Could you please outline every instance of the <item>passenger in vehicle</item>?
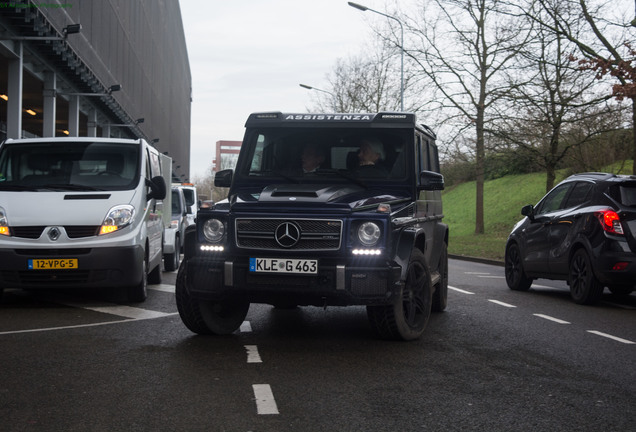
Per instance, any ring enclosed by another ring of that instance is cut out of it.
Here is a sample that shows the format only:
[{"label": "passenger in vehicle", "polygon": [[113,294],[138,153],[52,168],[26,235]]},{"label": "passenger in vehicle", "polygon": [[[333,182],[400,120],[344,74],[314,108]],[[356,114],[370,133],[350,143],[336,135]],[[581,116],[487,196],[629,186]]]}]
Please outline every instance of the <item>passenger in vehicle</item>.
[{"label": "passenger in vehicle", "polygon": [[301,159],[303,174],[311,174],[316,172],[321,166],[325,161],[325,156],[324,149],[320,146],[314,143],[309,143],[304,147]]},{"label": "passenger in vehicle", "polygon": [[385,158],[385,152],[383,143],[376,138],[372,137],[364,138],[360,141],[360,146],[358,154],[359,165],[355,171],[355,174],[364,177],[386,177],[388,174],[387,170],[381,165],[382,162]]}]

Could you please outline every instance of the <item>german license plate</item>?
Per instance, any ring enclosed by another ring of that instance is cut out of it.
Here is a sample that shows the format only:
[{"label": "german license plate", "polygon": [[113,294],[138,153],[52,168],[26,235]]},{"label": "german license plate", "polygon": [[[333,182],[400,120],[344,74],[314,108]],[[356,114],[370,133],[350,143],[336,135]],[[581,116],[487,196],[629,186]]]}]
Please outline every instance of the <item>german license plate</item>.
[{"label": "german license plate", "polygon": [[28,270],[41,270],[64,269],[78,269],[78,259],[74,258],[67,259],[28,259]]},{"label": "german license plate", "polygon": [[255,273],[281,273],[304,274],[318,274],[318,260],[296,259],[268,258],[250,258],[249,271]]}]

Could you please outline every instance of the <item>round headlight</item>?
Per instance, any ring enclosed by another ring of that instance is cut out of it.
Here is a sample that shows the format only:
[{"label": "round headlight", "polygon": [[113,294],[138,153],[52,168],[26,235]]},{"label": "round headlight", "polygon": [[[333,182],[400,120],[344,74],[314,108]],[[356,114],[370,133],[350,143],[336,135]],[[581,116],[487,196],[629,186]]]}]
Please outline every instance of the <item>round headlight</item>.
[{"label": "round headlight", "polygon": [[203,232],[205,239],[213,243],[217,243],[223,239],[225,232],[225,227],[222,221],[215,219],[208,219],[203,225]]},{"label": "round headlight", "polygon": [[361,243],[366,246],[372,246],[376,244],[380,238],[381,234],[380,227],[374,222],[366,222],[362,223],[358,229],[358,237]]}]

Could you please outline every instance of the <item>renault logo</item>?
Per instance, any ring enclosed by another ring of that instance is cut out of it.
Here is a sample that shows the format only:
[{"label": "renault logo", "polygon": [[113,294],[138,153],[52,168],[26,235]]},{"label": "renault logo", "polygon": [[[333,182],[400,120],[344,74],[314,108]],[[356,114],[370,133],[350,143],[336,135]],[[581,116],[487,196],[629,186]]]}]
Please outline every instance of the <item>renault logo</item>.
[{"label": "renault logo", "polygon": [[49,229],[47,234],[51,241],[56,241],[60,236],[60,230],[56,227],[52,227],[54,228]]},{"label": "renault logo", "polygon": [[277,227],[275,233],[275,237],[276,241],[281,247],[288,248],[292,247],[297,244],[300,239],[300,227],[296,224],[292,222],[284,222]]}]

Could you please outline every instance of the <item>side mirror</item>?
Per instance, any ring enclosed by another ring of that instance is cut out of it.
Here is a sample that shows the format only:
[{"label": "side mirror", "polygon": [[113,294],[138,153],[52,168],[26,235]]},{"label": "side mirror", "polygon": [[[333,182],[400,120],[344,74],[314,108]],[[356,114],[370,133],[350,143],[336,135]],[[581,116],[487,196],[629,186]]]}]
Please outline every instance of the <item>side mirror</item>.
[{"label": "side mirror", "polygon": [[444,178],[442,174],[436,172],[428,171],[422,171],[420,174],[420,188],[424,190],[444,190]]},{"label": "side mirror", "polygon": [[522,206],[521,213],[523,216],[527,216],[530,220],[534,220],[534,209],[533,205],[530,204],[523,207]]},{"label": "side mirror", "polygon": [[149,180],[147,178],[146,182],[147,186],[149,186],[151,190],[147,195],[147,200],[154,199],[158,199],[163,200],[166,196],[167,189],[166,185],[165,180],[162,176],[157,176]]},{"label": "side mirror", "polygon": [[229,169],[227,170],[223,170],[216,173],[214,180],[214,185],[217,187],[230,187],[231,185],[233,174],[233,170]]}]

